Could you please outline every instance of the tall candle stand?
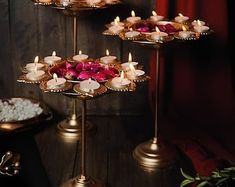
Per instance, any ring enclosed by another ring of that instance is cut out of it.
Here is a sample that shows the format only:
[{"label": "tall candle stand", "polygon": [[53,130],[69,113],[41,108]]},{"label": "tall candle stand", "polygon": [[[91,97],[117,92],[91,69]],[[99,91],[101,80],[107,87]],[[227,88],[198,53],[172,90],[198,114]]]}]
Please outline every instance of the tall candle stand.
[{"label": "tall candle stand", "polygon": [[101,187],[103,186],[100,182],[93,178],[87,175],[86,166],[86,151],[87,147],[86,142],[86,104],[86,97],[81,97],[80,99],[82,103],[82,111],[81,122],[82,120],[81,127],[81,135],[80,148],[81,152],[80,169],[80,174],[74,178],[71,179],[60,186],[63,187]]},{"label": "tall candle stand", "polygon": [[143,169],[151,172],[152,171],[172,165],[175,161],[177,157],[177,154],[175,149],[169,145],[165,144],[163,141],[159,140],[158,124],[159,122],[159,83],[160,61],[160,46],[156,46],[156,83],[155,87],[156,91],[155,106],[155,120],[154,137],[148,141],[141,144],[137,146],[133,152],[133,156],[134,158],[140,165]]},{"label": "tall candle stand", "polygon": [[[177,153],[175,149],[170,144],[166,144],[161,138],[159,141],[159,132],[158,128],[159,122],[159,83],[160,61],[160,48],[168,43],[197,40],[202,36],[208,35],[213,31],[207,26],[201,26],[206,23],[198,21],[178,23],[174,21],[159,21],[155,22],[150,19],[136,21],[135,23],[129,23],[128,18],[120,23],[116,22],[115,31],[112,23],[105,25],[107,29],[102,33],[105,35],[117,36],[123,40],[128,40],[141,45],[151,47],[156,50],[156,83],[155,87],[156,93],[155,103],[155,124],[154,137],[148,141],[140,144],[134,149],[133,154],[134,158],[144,170],[152,172],[152,171],[172,165],[176,161],[177,157]],[[123,28],[117,25],[123,25]]]}]

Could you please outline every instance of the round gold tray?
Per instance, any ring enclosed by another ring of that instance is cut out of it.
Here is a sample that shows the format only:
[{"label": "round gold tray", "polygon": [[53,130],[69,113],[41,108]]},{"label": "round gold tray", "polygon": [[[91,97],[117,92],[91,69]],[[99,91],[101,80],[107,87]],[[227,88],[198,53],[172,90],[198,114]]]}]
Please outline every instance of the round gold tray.
[{"label": "round gold tray", "polygon": [[109,80],[105,83],[105,86],[109,89],[113,91],[121,92],[134,91],[135,91],[136,87],[136,84],[133,82],[131,82],[128,86],[121,88],[117,88],[112,85],[112,80],[113,79]]},{"label": "round gold tray", "polygon": [[130,80],[137,83],[142,82],[144,82],[152,78],[149,77],[151,76],[145,75],[143,75],[135,79],[128,79]]},{"label": "round gold tray", "polygon": [[19,82],[31,84],[39,84],[44,81],[48,80],[52,77],[50,75],[46,73],[41,79],[37,80],[31,80],[26,77],[26,74],[24,74],[20,76],[19,77],[17,80],[17,82]]},{"label": "round gold tray", "polygon": [[[0,134],[7,134],[12,133],[19,132],[31,129],[32,127],[36,126],[40,123],[46,120],[47,121],[51,119],[52,119],[52,114],[46,105],[42,102],[38,101],[38,100],[26,97],[12,97],[15,98],[20,98],[25,100],[29,100],[33,103],[39,103],[39,105],[43,110],[44,111],[40,114],[34,117],[23,120],[15,121],[0,122]],[[5,101],[12,99],[13,98],[0,98],[0,100]]]},{"label": "round gold tray", "polygon": [[79,96],[87,97],[85,98],[90,97],[92,97],[90,98],[95,97],[101,95],[107,92],[107,88],[103,85],[100,85],[100,87],[92,92],[86,92],[80,89],[80,84],[76,84],[75,86],[74,84],[73,90],[77,93],[81,95]]},{"label": "round gold tray", "polygon": [[41,82],[39,86],[40,88],[41,89],[45,92],[50,92],[57,93],[66,91],[71,89],[73,85],[72,83],[68,82],[66,82],[64,86],[60,88],[51,89],[47,88],[47,81],[42,81],[44,82]]}]

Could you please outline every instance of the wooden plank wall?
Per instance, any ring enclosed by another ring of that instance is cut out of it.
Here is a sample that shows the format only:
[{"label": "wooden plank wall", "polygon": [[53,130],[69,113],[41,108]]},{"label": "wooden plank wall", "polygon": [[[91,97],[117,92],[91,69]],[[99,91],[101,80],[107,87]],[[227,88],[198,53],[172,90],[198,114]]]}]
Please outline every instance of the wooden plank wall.
[{"label": "wooden plank wall", "polygon": [[[20,67],[29,62],[33,61],[34,57],[38,54],[41,58],[51,54],[53,50],[56,50],[58,56],[67,57],[72,55],[72,30],[73,17],[63,15],[60,11],[48,7],[38,6],[34,6],[31,0],[0,0],[2,11],[0,12],[1,34],[0,40],[1,44],[0,49],[0,97],[13,96],[28,96],[40,99],[57,112],[61,114],[68,114],[71,103],[71,99],[59,94],[46,94],[41,92],[37,85],[28,85],[16,82],[17,78],[20,74]],[[123,19],[129,15],[133,8],[139,16],[147,18],[154,6],[153,0],[149,1],[139,0],[126,0],[123,4],[112,7],[108,9],[85,12],[81,12],[78,16],[78,49],[80,49],[92,57],[96,58],[105,54],[105,49],[109,49],[112,55],[117,55],[121,60],[126,61],[128,52],[132,52],[134,59],[145,65],[145,69],[148,73],[148,61],[151,53],[151,49],[146,49],[130,42],[124,42],[114,37],[108,37],[101,34],[104,29],[104,25],[112,20],[118,15]],[[92,114],[139,114],[146,110],[148,106],[147,90],[147,83],[138,87],[138,91],[126,94],[118,93],[114,93],[92,100],[88,102],[88,112]]]}]

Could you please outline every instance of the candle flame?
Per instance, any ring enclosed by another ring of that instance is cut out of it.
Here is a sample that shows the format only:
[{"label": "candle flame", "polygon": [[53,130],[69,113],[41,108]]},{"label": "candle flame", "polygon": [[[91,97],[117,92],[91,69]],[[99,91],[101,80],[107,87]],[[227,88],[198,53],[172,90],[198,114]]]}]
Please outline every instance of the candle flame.
[{"label": "candle flame", "polygon": [[53,74],[53,79],[54,79],[56,83],[58,78],[58,77],[56,73]]},{"label": "candle flame", "polygon": [[106,49],[106,56],[109,56],[109,51],[110,50]]},{"label": "candle flame", "polygon": [[115,18],[117,22],[120,22],[120,17],[118,16]]},{"label": "candle flame", "polygon": [[39,62],[39,56],[36,56],[34,60],[34,62],[35,64]]},{"label": "candle flame", "polygon": [[79,55],[83,54],[82,53],[81,49],[80,51],[79,49]]},{"label": "candle flame", "polygon": [[184,31],[188,31],[187,30],[185,26],[182,26],[182,30]]},{"label": "candle flame", "polygon": [[123,80],[125,76],[124,75],[124,71],[121,71],[121,74],[120,76]]},{"label": "candle flame", "polygon": [[88,79],[88,84],[91,84],[91,78]]},{"label": "candle flame", "polygon": [[134,17],[135,17],[135,13],[133,9],[131,12],[131,16]]},{"label": "candle flame", "polygon": [[157,16],[157,14],[153,9],[152,14],[153,16]]},{"label": "candle flame", "polygon": [[52,56],[56,56],[56,52],[54,51],[53,50]]},{"label": "candle flame", "polygon": [[202,26],[202,24],[200,20],[197,20],[197,22],[198,26]]},{"label": "candle flame", "polygon": [[156,26],[155,28],[156,32],[160,32],[159,28]]},{"label": "candle flame", "polygon": [[132,55],[129,51],[128,58],[128,62],[132,62]]},{"label": "candle flame", "polygon": [[130,31],[133,31],[133,28],[130,28]]},{"label": "candle flame", "polygon": [[183,17],[183,14],[181,13],[177,14],[181,17]]}]

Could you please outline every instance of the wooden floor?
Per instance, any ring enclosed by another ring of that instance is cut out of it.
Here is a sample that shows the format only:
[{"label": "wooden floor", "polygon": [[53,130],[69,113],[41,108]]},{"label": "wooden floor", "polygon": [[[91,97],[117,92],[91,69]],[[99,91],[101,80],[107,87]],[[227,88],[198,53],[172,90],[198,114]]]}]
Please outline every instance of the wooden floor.
[{"label": "wooden floor", "polygon": [[[99,180],[108,187],[174,187],[179,186],[182,179],[179,168],[189,164],[186,161],[183,156],[172,166],[158,171],[154,173],[147,173],[140,168],[133,159],[132,152],[136,145],[150,139],[152,136],[153,129],[151,125],[151,120],[146,116],[109,116],[103,117],[91,116],[87,119],[94,124],[97,129],[95,134],[88,136],[87,141],[87,155],[86,159],[87,167],[87,174],[92,177]],[[42,161],[52,187],[57,187],[69,179],[79,174],[79,164],[80,159],[79,142],[74,141],[70,142],[63,140],[56,132],[56,126],[57,122],[54,123],[36,133],[36,138]]]}]

